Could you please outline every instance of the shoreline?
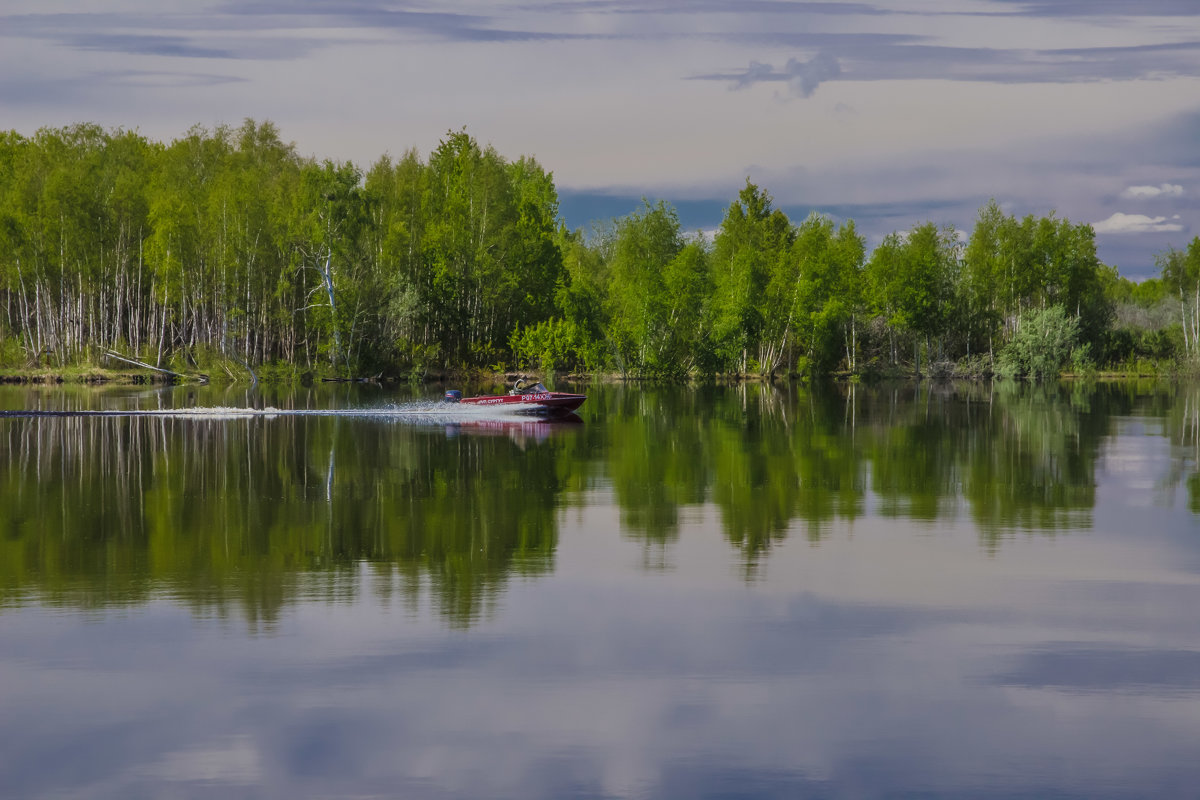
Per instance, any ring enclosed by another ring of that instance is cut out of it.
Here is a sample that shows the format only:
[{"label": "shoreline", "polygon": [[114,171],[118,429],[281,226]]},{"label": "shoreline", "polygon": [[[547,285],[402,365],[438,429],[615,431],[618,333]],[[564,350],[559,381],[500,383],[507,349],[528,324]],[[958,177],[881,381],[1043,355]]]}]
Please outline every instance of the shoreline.
[{"label": "shoreline", "polygon": [[[489,371],[467,369],[367,377],[333,378],[310,375],[295,375],[285,378],[273,376],[260,378],[257,382],[269,385],[291,385],[312,386],[323,383],[425,384],[502,385],[523,378],[537,377],[574,384],[597,383],[656,384],[775,384],[923,382],[944,383],[965,381],[978,383],[999,380],[1011,380],[994,374],[918,373],[908,368],[866,373],[837,372],[822,376],[788,375],[721,374],[674,377],[623,375],[617,372],[579,373],[575,372],[549,373],[538,370]],[[112,370],[97,368],[58,370],[41,368],[36,370],[0,370],[0,385],[46,386],[51,385],[182,385],[235,385],[249,382],[220,376],[215,382],[205,375],[170,376],[143,370]],[[1105,381],[1158,379],[1171,380],[1192,378],[1196,375],[1176,364],[1173,370],[1098,370],[1085,374],[1065,372],[1059,374],[1056,380],[1071,381],[1101,380]]]}]

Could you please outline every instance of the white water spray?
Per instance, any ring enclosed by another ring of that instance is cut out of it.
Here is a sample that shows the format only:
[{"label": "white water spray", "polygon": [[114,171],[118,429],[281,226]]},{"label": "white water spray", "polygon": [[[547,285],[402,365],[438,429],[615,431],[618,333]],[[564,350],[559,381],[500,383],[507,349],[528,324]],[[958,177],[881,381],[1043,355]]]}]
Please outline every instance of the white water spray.
[{"label": "white water spray", "polygon": [[440,401],[413,401],[406,403],[370,408],[335,409],[306,409],[235,407],[226,406],[114,410],[75,410],[63,409],[1,410],[0,417],[15,418],[58,417],[145,417],[212,421],[242,419],[269,419],[281,417],[346,417],[404,421],[429,424],[450,424],[479,421],[529,421],[531,413],[541,410],[536,404],[505,404],[501,406],[481,406],[473,404],[453,404]]}]

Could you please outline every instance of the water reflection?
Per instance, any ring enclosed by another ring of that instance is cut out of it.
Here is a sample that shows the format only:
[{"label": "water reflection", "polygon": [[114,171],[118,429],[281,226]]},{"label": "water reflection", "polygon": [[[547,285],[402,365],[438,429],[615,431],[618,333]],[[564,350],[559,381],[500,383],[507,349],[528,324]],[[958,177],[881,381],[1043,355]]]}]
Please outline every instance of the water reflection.
[{"label": "water reflection", "polygon": [[1166,415],[1166,428],[1176,451],[1170,476],[1163,482],[1170,488],[1180,483],[1186,484],[1190,510],[1194,513],[1200,513],[1200,392],[1187,392],[1180,402],[1170,403]]},{"label": "water reflection", "polygon": [[[1197,391],[1167,386],[920,386],[823,389],[591,387],[584,421],[570,424],[361,416],[0,418],[0,786],[12,797],[739,797],[1188,797],[1200,780],[1194,754],[1200,745],[1200,539],[1196,535]],[[41,395],[43,408],[234,406],[229,397],[190,393]],[[340,390],[249,399],[278,408],[379,408],[411,398]],[[0,406],[24,403],[0,390]]]},{"label": "water reflection", "polygon": [[510,575],[539,575],[552,568],[557,532],[554,513],[563,484],[555,464],[561,442],[548,435],[550,426],[530,422],[443,427],[331,418],[258,418],[227,420],[69,417],[6,420],[2,432],[6,459],[0,465],[0,532],[0,596],[8,605],[28,597],[79,607],[141,603],[161,590],[200,610],[222,614],[238,606],[250,621],[271,622],[300,587],[299,575],[327,572],[327,582],[305,586],[331,600],[353,594],[359,561],[385,566],[415,602],[425,584],[439,612],[454,624],[467,624],[485,614]]},{"label": "water reflection", "polygon": [[[620,515],[619,534],[642,544],[644,567],[666,568],[688,513],[715,509],[726,540],[750,579],[775,545],[797,535],[819,545],[835,526],[872,516],[934,523],[968,517],[985,552],[994,553],[1017,531],[1046,535],[1092,528],[1098,468],[1116,420],[1137,415],[1161,420],[1173,454],[1158,484],[1186,487],[1192,511],[1200,510],[1197,471],[1200,392],[1156,385],[1030,386],[1010,383],[802,389],[752,385],[693,389],[593,387],[588,421],[446,420],[413,424],[385,418],[289,417],[218,420],[114,417],[12,418],[0,422],[0,602],[10,606],[30,600],[81,608],[144,603],[157,592],[170,594],[198,611],[224,615],[236,609],[255,625],[269,625],[299,595],[342,601],[363,590],[358,564],[370,563],[373,592],[402,597],[415,609],[426,598],[449,625],[466,626],[489,615],[510,580],[553,571],[562,509],[586,506],[595,491],[610,491]],[[0,399],[5,408],[169,408],[213,404],[215,398],[191,387],[177,392],[126,391],[115,399],[76,389],[60,395],[7,390]],[[311,393],[258,399],[283,408],[362,407],[381,399],[357,394],[316,397]]]}]

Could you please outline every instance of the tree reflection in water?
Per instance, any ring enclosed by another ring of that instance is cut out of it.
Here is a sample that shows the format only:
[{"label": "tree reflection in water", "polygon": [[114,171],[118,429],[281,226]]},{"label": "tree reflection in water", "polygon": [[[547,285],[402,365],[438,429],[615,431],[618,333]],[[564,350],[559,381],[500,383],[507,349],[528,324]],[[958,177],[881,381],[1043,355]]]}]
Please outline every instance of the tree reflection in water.
[{"label": "tree reflection in water", "polygon": [[443,429],[333,418],[295,418],[216,420],[71,417],[5,420],[5,458],[0,464],[0,491],[4,508],[0,587],[8,604],[25,597],[83,607],[144,602],[153,592],[166,592],[199,609],[222,614],[237,605],[252,622],[271,623],[287,600],[301,591],[333,599],[358,590],[358,564],[373,563],[376,587],[394,581],[413,603],[425,584],[439,612],[454,624],[466,625],[486,613],[509,575],[536,575],[551,570],[557,534],[554,513],[563,483],[555,467],[557,440],[515,435],[448,435]]},{"label": "tree reflection in water", "polygon": [[1000,385],[845,386],[815,389],[753,385],[686,388],[598,386],[589,391],[589,422],[567,427],[530,422],[419,426],[372,418],[290,417],[214,420],[111,417],[11,418],[0,423],[0,604],[36,602],[83,608],[138,604],[164,594],[207,614],[227,615],[235,608],[254,625],[270,626],[289,602],[300,596],[337,602],[368,590],[416,608],[427,601],[450,626],[466,627],[487,616],[513,576],[542,576],[553,570],[562,507],[612,501],[620,511],[620,535],[642,543],[647,568],[664,568],[690,509],[713,512],[749,579],[779,541],[799,535],[818,546],[836,524],[870,516],[932,522],[958,519],[974,527],[987,554],[1018,532],[1047,534],[1092,527],[1097,468],[1116,418],[1140,415],[1159,420],[1173,452],[1159,487],[1186,486],[1192,511],[1200,512],[1200,391],[1157,384]]}]

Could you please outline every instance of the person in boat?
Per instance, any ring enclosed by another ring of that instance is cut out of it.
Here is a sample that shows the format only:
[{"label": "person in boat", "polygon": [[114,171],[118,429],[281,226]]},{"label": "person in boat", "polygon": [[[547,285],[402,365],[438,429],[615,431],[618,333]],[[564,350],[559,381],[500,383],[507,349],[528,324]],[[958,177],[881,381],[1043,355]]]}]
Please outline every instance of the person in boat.
[{"label": "person in boat", "polygon": [[518,378],[514,385],[513,389],[509,390],[509,395],[538,394],[548,393],[548,390],[539,382],[528,382],[523,378]]}]

